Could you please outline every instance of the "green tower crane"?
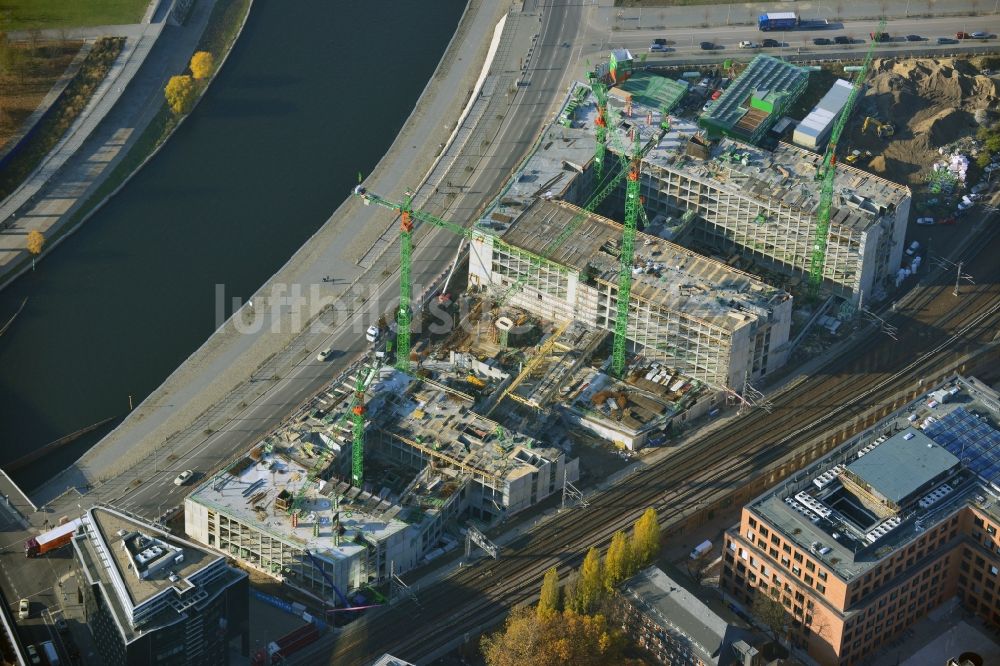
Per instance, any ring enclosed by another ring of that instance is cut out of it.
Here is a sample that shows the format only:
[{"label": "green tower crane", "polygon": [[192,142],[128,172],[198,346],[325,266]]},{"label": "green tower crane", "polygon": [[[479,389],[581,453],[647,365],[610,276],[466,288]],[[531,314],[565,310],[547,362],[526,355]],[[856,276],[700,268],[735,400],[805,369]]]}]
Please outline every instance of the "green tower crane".
[{"label": "green tower crane", "polygon": [[606,152],[607,130],[608,87],[595,72],[590,71],[587,75],[589,85],[595,96],[597,109],[597,116],[595,122],[595,151],[594,164],[595,182],[599,182],[603,176],[604,159]]},{"label": "green tower crane", "polygon": [[[851,113],[873,58],[876,42],[873,38],[861,69],[855,75],[851,92],[839,117],[833,128],[824,157],[816,173],[816,179],[822,181],[815,240],[811,257],[810,271],[808,287],[808,299],[813,302],[818,296],[822,286],[828,240],[836,167],[836,155],[837,143]],[[874,35],[882,35],[886,21],[883,17]]]},{"label": "green tower crane", "polygon": [[352,419],[352,485],[360,488],[363,483],[364,451],[365,435],[365,417],[366,411],[364,396],[366,390],[376,375],[379,369],[377,365],[370,368],[368,372],[360,371],[355,386],[355,395],[351,409]]},{"label": "green tower crane", "polygon": [[612,357],[612,370],[616,376],[621,377],[625,368],[630,293],[631,293],[634,246],[641,203],[639,191],[640,179],[640,167],[643,154],[638,131],[633,129],[633,148],[626,183],[625,208],[625,217],[621,245],[617,306]]}]

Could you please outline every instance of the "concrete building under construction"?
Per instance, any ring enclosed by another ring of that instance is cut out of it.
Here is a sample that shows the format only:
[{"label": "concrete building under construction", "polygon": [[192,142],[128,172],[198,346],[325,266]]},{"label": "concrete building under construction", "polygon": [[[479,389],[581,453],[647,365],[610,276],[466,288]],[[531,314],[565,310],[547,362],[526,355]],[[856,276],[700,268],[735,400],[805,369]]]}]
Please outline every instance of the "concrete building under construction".
[{"label": "concrete building under construction", "polygon": [[[658,113],[635,107],[632,117],[617,132],[638,130],[647,151],[642,163],[641,188],[648,216],[691,217],[691,221],[677,238],[682,245],[701,245],[722,252],[736,252],[800,280],[808,280],[816,230],[820,191],[815,175],[823,156],[782,142],[772,151],[727,138],[694,144],[691,123],[672,122],[670,132],[660,136]],[[901,263],[912,192],[906,187],[845,164],[838,164],[824,269],[824,290],[857,304],[884,297]]]},{"label": "concrete building under construction", "polygon": [[401,520],[402,506],[345,484],[312,478],[308,470],[287,456],[255,448],[250,454],[212,477],[185,499],[185,531],[192,539],[226,553],[243,563],[323,601],[344,603],[342,595],[388,576],[391,562],[399,572],[414,567],[423,554],[419,548],[419,519],[412,524]]},{"label": "concrete building under construction", "polygon": [[473,398],[436,382],[426,380],[406,382],[405,387],[375,392],[368,404],[373,422],[369,439],[369,449],[384,457],[418,469],[428,467],[456,486],[462,506],[472,517],[488,521],[500,516],[507,516],[530,507],[562,489],[564,481],[575,482],[579,477],[578,459],[568,459],[565,452],[557,447],[547,446],[529,436],[509,430],[488,418],[472,411]]},{"label": "concrete building under construction", "polygon": [[[760,377],[784,364],[791,320],[792,296],[745,273],[653,235],[637,234],[628,337],[647,357],[668,360],[687,376],[718,388],[741,389],[747,380]],[[618,250],[623,228],[617,223],[564,202],[538,201],[520,215],[502,237],[502,245],[488,237],[474,241],[470,249],[469,286],[504,290],[519,284],[509,303],[550,320],[565,321],[575,319],[597,329],[614,330],[619,267]],[[566,237],[557,245],[552,241],[562,234]]]}]

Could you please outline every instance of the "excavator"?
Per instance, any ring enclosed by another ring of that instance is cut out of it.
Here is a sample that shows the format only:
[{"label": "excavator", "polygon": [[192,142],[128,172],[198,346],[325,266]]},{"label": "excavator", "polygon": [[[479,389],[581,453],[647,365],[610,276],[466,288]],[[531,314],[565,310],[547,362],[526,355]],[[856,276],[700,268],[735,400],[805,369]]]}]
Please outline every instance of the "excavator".
[{"label": "excavator", "polygon": [[880,138],[887,138],[893,136],[895,131],[895,128],[893,124],[888,122],[884,123],[873,117],[869,116],[865,118],[862,130],[863,133],[867,133],[870,128],[874,126],[876,134]]}]

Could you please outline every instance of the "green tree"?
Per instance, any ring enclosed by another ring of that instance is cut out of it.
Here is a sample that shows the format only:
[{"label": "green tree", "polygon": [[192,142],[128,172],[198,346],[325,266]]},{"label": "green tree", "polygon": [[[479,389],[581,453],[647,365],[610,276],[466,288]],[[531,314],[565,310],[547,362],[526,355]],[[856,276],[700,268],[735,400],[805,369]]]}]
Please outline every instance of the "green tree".
[{"label": "green tree", "polygon": [[758,589],[755,594],[752,605],[751,612],[759,621],[771,630],[774,640],[778,641],[785,628],[787,620],[786,610],[779,600],[768,595]]},{"label": "green tree", "polygon": [[619,634],[610,627],[603,615],[590,616],[578,614],[570,610],[550,613],[540,617],[527,608],[517,608],[509,615],[503,631],[482,638],[481,648],[487,666],[561,666],[568,663],[577,666],[599,666],[622,663],[623,642]]},{"label": "green tree", "polygon": [[209,77],[214,69],[214,59],[211,53],[206,51],[199,51],[194,53],[190,61],[189,66],[194,79],[204,79]]},{"label": "green tree", "polygon": [[660,551],[660,530],[656,511],[650,506],[636,523],[633,529],[633,547],[636,565],[642,567],[652,563]]},{"label": "green tree", "polygon": [[613,536],[606,555],[605,560],[603,581],[605,589],[610,592],[614,590],[620,582],[631,576],[635,571],[635,558],[632,551],[632,545],[623,531],[618,531]]},{"label": "green tree", "polygon": [[572,609],[579,613],[587,613],[592,610],[601,596],[602,586],[602,570],[600,556],[596,548],[592,547],[587,553],[581,566],[579,578],[576,582],[575,593],[570,604]]},{"label": "green tree", "polygon": [[191,77],[186,75],[178,75],[170,78],[165,88],[165,97],[168,104],[171,109],[175,114],[180,115],[188,113],[191,109],[195,98],[195,89],[193,81]]},{"label": "green tree", "polygon": [[559,611],[560,603],[560,592],[558,572],[554,566],[546,571],[544,576],[537,608],[537,612],[540,616]]}]

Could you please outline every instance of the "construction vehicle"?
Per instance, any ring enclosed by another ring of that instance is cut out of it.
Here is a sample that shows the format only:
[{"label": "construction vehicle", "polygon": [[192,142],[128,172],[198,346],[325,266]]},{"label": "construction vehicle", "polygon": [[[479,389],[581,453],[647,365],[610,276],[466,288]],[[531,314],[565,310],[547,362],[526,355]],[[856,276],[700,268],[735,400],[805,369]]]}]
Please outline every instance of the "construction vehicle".
[{"label": "construction vehicle", "polygon": [[857,150],[853,150],[844,160],[853,165],[863,158],[865,160],[869,159],[873,157],[873,153],[867,150],[863,151]]},{"label": "construction vehicle", "polygon": [[60,525],[48,531],[26,540],[25,545],[25,555],[30,558],[39,556],[67,545],[71,540],[76,530],[82,523],[82,517]]},{"label": "construction vehicle", "polygon": [[[811,257],[808,290],[807,294],[810,301],[816,301],[823,282],[834,189],[837,144],[853,108],[868,70],[873,59],[875,42],[871,42],[861,70],[855,76],[850,94],[832,131],[825,155],[816,173],[816,179],[822,182],[813,250]],[[878,32],[882,32],[887,22],[883,18],[878,27]]]},{"label": "construction vehicle", "polygon": [[885,138],[893,136],[895,132],[895,128],[893,124],[886,122],[882,122],[871,116],[865,118],[862,128],[862,133],[867,133],[871,126],[875,128],[876,135],[880,138]]}]

